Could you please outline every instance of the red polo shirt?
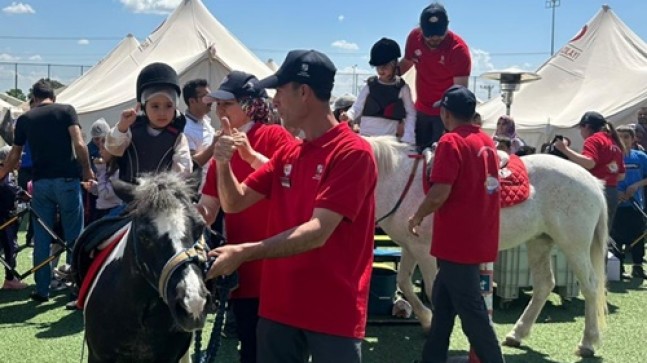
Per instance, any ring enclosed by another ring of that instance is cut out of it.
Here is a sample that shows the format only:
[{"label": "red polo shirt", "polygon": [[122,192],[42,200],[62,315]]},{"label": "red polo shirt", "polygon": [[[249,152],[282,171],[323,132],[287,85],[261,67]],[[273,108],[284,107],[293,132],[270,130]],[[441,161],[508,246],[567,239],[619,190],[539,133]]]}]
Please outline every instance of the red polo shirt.
[{"label": "red polo shirt", "polygon": [[[268,224],[269,204],[268,200],[263,200],[240,213],[226,213],[225,218],[225,224],[227,243],[234,244],[258,241],[268,237]],[[275,151],[284,145],[294,140],[291,134],[280,125],[265,125],[261,123],[255,123],[247,133],[248,140],[253,149],[267,157],[271,158]],[[258,298],[260,294],[260,284],[263,261],[259,260],[242,264],[238,269],[239,277],[239,287],[232,292],[232,298]],[[203,194],[218,198],[217,185],[216,163],[213,158],[209,164],[206,179],[202,190]],[[255,170],[240,157],[239,153],[235,153],[231,160],[231,168],[238,181],[242,181]]]},{"label": "red polo shirt", "polygon": [[452,188],[448,199],[434,214],[431,254],[440,259],[463,264],[474,264],[495,261],[498,252],[500,207],[500,187],[498,187],[498,158],[494,144],[490,136],[481,131],[477,125],[462,125],[443,135],[440,139],[436,149],[431,178],[432,183],[452,184]]},{"label": "red polo shirt", "polygon": [[618,182],[617,178],[619,174],[625,173],[624,156],[621,148],[613,141],[612,137],[605,132],[596,132],[584,141],[583,150],[582,154],[590,158],[595,162],[595,166],[590,170],[591,174],[600,179],[605,181],[605,185],[609,187],[616,187]]},{"label": "red polo shirt", "polygon": [[267,197],[270,202],[270,230],[272,235],[294,228],[310,220],[316,207],[342,214],[343,218],[323,247],[290,257],[265,260],[261,289],[260,314],[264,318],[301,329],[343,337],[362,338],[365,332],[368,295],[372,264],[375,201],[374,195],[377,179],[376,163],[370,145],[350,129],[347,123],[340,123],[315,140],[291,144],[279,150],[270,162],[249,176],[244,183],[249,187]]},{"label": "red polo shirt", "polygon": [[471,71],[471,56],[467,44],[457,35],[450,30],[437,49],[430,49],[425,43],[421,29],[419,27],[412,30],[407,39],[404,58],[414,62],[416,70],[416,86],[417,98],[415,104],[417,110],[426,114],[434,116],[440,115],[440,108],[433,108],[433,103],[441,99],[444,92],[454,84],[454,77],[469,76]]}]

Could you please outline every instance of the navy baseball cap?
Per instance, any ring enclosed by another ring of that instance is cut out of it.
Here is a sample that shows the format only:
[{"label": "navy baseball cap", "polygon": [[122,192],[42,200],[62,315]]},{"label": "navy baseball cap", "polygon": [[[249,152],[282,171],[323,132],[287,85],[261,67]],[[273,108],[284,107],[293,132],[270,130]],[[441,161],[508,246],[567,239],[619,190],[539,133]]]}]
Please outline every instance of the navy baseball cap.
[{"label": "navy baseball cap", "polygon": [[264,89],[258,86],[259,80],[254,75],[240,71],[232,71],[222,81],[218,89],[213,91],[207,95],[203,97],[203,102],[210,103],[218,99],[223,100],[228,100],[239,99],[244,97],[263,98],[267,98],[267,94]]},{"label": "navy baseball cap", "polygon": [[463,86],[455,85],[446,90],[441,100],[434,103],[433,107],[443,107],[455,114],[463,117],[470,118],[474,115],[476,104],[476,97],[470,90]]},{"label": "navy baseball cap", "polygon": [[444,6],[437,3],[433,3],[422,10],[420,17],[420,26],[424,36],[426,37],[437,36],[442,36],[447,32],[449,20]]},{"label": "navy baseball cap", "polygon": [[337,69],[327,55],[315,50],[291,50],[280,67],[275,74],[260,81],[259,87],[264,88],[276,88],[281,86],[290,82],[296,82],[309,85],[313,88],[328,92],[331,92],[334,84],[334,80]]},{"label": "navy baseball cap", "polygon": [[589,111],[584,114],[581,119],[578,125],[580,126],[589,125],[596,127],[600,127],[606,124],[607,122],[603,115],[597,112],[593,111]]}]

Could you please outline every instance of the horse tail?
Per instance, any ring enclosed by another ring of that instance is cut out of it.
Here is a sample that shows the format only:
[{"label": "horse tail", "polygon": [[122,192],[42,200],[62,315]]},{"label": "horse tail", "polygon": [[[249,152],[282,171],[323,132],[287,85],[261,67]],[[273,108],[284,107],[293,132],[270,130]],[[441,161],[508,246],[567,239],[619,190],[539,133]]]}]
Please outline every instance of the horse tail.
[{"label": "horse tail", "polygon": [[606,264],[608,240],[608,219],[606,203],[604,203],[605,208],[601,209],[595,229],[591,247],[590,256],[595,274],[596,292],[596,303],[598,324],[601,330],[606,327],[607,304],[606,295]]}]

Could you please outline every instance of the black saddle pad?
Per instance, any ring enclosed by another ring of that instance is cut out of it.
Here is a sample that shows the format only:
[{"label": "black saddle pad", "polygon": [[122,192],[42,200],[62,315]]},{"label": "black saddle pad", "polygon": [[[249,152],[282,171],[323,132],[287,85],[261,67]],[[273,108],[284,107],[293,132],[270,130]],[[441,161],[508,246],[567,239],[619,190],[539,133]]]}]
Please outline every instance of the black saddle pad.
[{"label": "black saddle pad", "polygon": [[93,260],[92,253],[98,246],[131,221],[131,218],[126,216],[119,216],[117,217],[106,217],[98,220],[92,223],[85,228],[77,240],[73,249],[72,262],[72,277],[76,285],[80,286]]}]

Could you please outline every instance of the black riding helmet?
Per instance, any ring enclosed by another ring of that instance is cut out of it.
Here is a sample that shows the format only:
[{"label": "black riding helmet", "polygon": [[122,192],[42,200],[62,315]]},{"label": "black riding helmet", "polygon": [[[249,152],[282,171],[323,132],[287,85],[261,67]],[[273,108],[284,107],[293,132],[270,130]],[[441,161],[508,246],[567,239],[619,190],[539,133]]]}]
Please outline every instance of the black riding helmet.
[{"label": "black riding helmet", "polygon": [[182,93],[180,88],[178,75],[174,69],[165,63],[156,62],[148,65],[141,70],[137,78],[136,85],[136,96],[137,102],[141,102],[142,93],[146,89],[153,86],[167,85],[175,90],[178,96]]},{"label": "black riding helmet", "polygon": [[370,53],[370,57],[369,64],[372,66],[380,66],[388,63],[395,60],[396,61],[401,57],[401,51],[399,45],[394,40],[387,38],[382,38],[372,46]]}]

